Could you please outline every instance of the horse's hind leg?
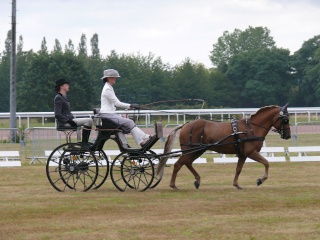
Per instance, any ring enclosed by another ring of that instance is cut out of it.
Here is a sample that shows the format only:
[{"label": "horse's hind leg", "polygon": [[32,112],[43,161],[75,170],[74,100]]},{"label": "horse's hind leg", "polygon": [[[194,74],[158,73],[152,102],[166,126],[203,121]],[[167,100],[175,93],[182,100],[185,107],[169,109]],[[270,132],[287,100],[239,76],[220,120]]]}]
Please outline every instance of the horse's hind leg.
[{"label": "horse's hind leg", "polygon": [[184,163],[194,176],[196,181],[195,180],[194,184],[197,190],[199,188],[200,184],[201,177],[200,176],[197,172],[193,167],[192,165],[193,161],[203,154],[204,151],[200,151],[202,152],[197,152],[189,156],[188,161]]},{"label": "horse's hind leg", "polygon": [[186,156],[180,156],[180,157],[176,163],[175,162],[174,167],[170,182],[170,187],[176,190],[180,190],[176,187],[175,183],[177,175],[179,171],[183,165],[181,159],[184,159],[182,158]]},{"label": "horse's hind leg", "polygon": [[[184,164],[186,164],[189,169],[194,175],[196,177],[197,174],[199,177],[199,183],[200,181],[200,177],[197,172],[196,172],[191,165],[192,163],[195,158],[190,154],[186,154],[188,155],[182,155],[174,165],[174,169],[172,175],[170,183],[170,187],[176,190],[178,190],[178,189],[175,184],[176,178],[179,171]],[[193,169],[193,171],[189,168],[191,167]],[[194,174],[195,172],[196,174],[196,175]]]},{"label": "horse's hind leg", "polygon": [[201,177],[200,176],[194,168],[193,169],[192,163],[191,161],[191,163],[187,163],[185,164],[187,167],[191,172],[194,176],[196,181],[195,180],[194,184],[197,190],[199,188],[200,184]]}]

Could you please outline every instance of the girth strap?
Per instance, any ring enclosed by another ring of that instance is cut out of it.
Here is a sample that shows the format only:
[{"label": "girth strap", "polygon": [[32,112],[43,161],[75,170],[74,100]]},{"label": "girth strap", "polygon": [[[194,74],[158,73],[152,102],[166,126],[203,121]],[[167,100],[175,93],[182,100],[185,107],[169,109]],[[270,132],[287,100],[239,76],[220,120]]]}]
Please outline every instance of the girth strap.
[{"label": "girth strap", "polygon": [[238,121],[234,118],[231,119],[231,124],[233,132],[233,133],[235,140],[235,149],[237,157],[239,157],[240,153],[239,139],[238,128]]},{"label": "girth strap", "polygon": [[[195,145],[193,144],[202,145],[203,143],[204,130],[206,123],[205,119],[204,121],[204,124],[203,124],[201,133],[200,138],[200,143],[192,143],[192,139],[194,127],[196,122],[199,120],[201,119],[197,119],[196,121],[195,120],[190,130],[189,139],[189,145]],[[181,146],[184,145],[186,144],[181,144]]]}]

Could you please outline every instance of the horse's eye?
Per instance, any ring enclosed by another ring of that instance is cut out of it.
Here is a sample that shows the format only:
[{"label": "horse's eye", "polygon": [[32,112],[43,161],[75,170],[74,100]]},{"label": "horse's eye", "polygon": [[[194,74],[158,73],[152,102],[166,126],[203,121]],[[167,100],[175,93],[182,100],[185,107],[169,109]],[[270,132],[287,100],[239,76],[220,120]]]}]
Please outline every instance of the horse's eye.
[{"label": "horse's eye", "polygon": [[281,120],[282,124],[288,124],[289,123],[289,119],[288,118],[284,118]]}]

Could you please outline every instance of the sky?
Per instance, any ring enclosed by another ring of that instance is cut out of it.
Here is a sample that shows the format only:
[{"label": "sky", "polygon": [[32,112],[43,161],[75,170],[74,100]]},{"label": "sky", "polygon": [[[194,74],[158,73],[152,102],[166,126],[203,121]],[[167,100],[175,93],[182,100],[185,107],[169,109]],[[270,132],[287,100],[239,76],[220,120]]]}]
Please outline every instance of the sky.
[{"label": "sky", "polygon": [[[88,52],[91,53],[90,40],[94,33],[98,34],[100,54],[105,58],[113,49],[119,54],[136,54],[147,55],[151,53],[173,66],[183,62],[187,57],[195,62],[202,63],[207,67],[213,67],[209,57],[214,45],[223,34],[224,31],[232,32],[236,29],[245,30],[250,26],[255,27],[268,27],[277,47],[289,49],[291,54],[298,50],[304,42],[320,34],[320,0],[315,0],[17,0],[17,36],[22,35],[24,44],[23,51],[31,50],[38,51],[45,36],[49,52],[53,50],[55,39],[58,39],[64,49],[70,38],[77,50],[82,33],[86,35]],[[11,28],[12,0],[0,0],[0,53],[4,50],[7,33]]]}]

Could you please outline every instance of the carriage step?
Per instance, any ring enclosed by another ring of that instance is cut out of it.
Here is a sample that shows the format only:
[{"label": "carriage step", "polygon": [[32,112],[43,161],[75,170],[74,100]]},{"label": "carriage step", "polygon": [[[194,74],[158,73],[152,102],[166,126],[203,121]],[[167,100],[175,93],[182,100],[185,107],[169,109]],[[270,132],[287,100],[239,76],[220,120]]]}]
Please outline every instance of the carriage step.
[{"label": "carriage step", "polygon": [[155,136],[151,136],[149,140],[147,141],[145,145],[143,145],[142,149],[147,150],[151,148],[158,140],[159,138],[158,139],[157,135],[153,135]]}]

